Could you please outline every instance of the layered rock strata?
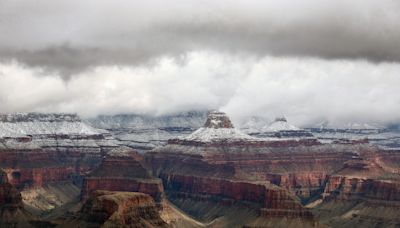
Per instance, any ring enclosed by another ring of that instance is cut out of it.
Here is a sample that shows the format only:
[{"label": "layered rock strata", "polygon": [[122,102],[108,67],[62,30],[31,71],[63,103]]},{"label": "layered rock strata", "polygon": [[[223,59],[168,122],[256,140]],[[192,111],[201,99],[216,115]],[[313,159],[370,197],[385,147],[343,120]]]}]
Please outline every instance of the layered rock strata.
[{"label": "layered rock strata", "polygon": [[145,193],[150,195],[158,202],[160,203],[163,192],[163,188],[161,180],[152,177],[144,167],[139,162],[142,158],[138,153],[129,148],[120,148],[112,151],[105,157],[99,167],[84,178],[82,193],[83,200],[86,200],[91,193],[97,190],[124,191],[137,192]]},{"label": "layered rock strata", "polygon": [[77,218],[62,225],[61,227],[74,227],[78,226],[83,227],[133,227],[137,228],[166,227],[170,226],[162,220],[152,197],[146,194],[134,192],[94,191],[84,205]]},{"label": "layered rock strata", "polygon": [[74,180],[96,167],[101,161],[102,156],[110,150],[118,146],[112,138],[104,131],[92,128],[81,121],[78,116],[70,114],[50,114],[28,113],[18,113],[16,114],[0,115],[0,165],[7,173],[10,183],[20,188],[27,186],[42,186],[47,183],[57,181]]},{"label": "layered rock strata", "polygon": [[[272,140],[263,140],[246,135],[235,129],[225,114],[218,112],[211,112],[204,126],[189,136],[171,141],[168,145],[154,150],[145,154],[145,163],[152,171],[153,175],[160,177],[163,181],[166,193],[171,201],[185,208],[185,198],[191,201],[214,203],[215,207],[220,204],[237,207],[252,208],[259,216],[266,218],[294,218],[306,221],[313,221],[313,216],[311,212],[303,207],[298,199],[285,189],[270,183],[270,179],[276,180],[281,177],[269,175],[268,170],[277,166],[277,170],[270,170],[272,174],[276,171],[286,172],[281,164],[293,162],[292,148],[307,150],[304,144],[295,144],[282,140],[277,140],[285,145],[284,149],[277,145],[269,146],[276,142]],[[187,212],[195,216],[197,215],[189,208]],[[331,156],[334,161],[336,156],[328,153],[327,157]],[[285,152],[282,157],[277,151]],[[313,164],[314,167],[325,164]],[[318,149],[318,141],[314,147]],[[330,166],[335,166],[333,161]],[[305,160],[313,156],[309,155]],[[293,167],[294,171],[298,166]]]},{"label": "layered rock strata", "polygon": [[360,153],[358,157],[346,162],[340,170],[330,175],[322,195],[322,201],[313,210],[319,219],[332,226],[351,227],[385,227],[398,226],[400,222],[398,219],[398,209],[400,206],[400,177],[396,162],[399,158],[400,154],[398,151],[381,151],[373,152],[369,151]]}]

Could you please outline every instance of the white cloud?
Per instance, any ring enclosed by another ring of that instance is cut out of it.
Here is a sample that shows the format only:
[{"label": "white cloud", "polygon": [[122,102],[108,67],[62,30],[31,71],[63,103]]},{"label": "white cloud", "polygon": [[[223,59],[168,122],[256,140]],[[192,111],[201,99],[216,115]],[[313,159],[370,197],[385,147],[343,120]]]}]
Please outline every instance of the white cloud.
[{"label": "white cloud", "polygon": [[84,116],[133,112],[140,113],[160,114],[187,110],[219,108],[226,111],[238,120],[250,115],[256,115],[271,118],[284,113],[293,124],[305,125],[327,120],[335,124],[351,122],[365,122],[388,123],[400,120],[400,96],[398,92],[400,64],[394,63],[374,64],[366,61],[356,60],[352,61],[276,57],[253,58],[239,55],[226,55],[213,52],[191,52],[181,61],[167,57],[163,57],[151,67],[138,67],[100,66],[73,76],[69,81],[65,82],[60,76],[48,73],[38,68],[30,68],[17,63],[0,63],[0,112],[31,111],[60,112],[76,112]]}]

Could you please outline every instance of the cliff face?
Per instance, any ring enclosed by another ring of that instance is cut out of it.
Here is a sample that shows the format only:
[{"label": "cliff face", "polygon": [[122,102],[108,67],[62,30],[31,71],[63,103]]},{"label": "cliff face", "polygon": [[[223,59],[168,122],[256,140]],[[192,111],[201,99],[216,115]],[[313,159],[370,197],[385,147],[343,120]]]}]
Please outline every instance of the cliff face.
[{"label": "cliff face", "polygon": [[358,177],[335,176],[337,175],[330,177],[325,189],[324,193],[324,197],[327,201],[330,197],[331,198],[338,200],[352,201],[357,200],[369,200],[390,201],[390,203],[400,203],[400,183],[389,180],[378,180]]},{"label": "cliff face", "polygon": [[292,194],[300,197],[302,201],[306,202],[312,198],[321,194],[330,175],[340,170],[346,161],[350,160],[355,156],[359,156],[353,151],[369,151],[375,149],[367,144],[349,145],[343,145],[339,144],[310,146],[280,147],[233,147],[227,146],[223,147],[203,146],[192,146],[171,144],[146,154],[146,162],[149,168],[152,168],[155,175],[159,175],[160,172],[187,175],[205,176],[245,181],[260,181],[269,182],[289,190]]},{"label": "cliff face", "polygon": [[[0,167],[5,171],[9,184],[21,191],[24,197],[22,199],[28,210],[36,215],[52,213],[53,209],[57,213],[58,208],[75,203],[78,198],[76,189],[81,185],[82,177],[98,166],[106,153],[118,146],[115,141],[106,131],[93,128],[82,122],[78,116],[70,114],[17,113],[4,115],[0,114]],[[26,210],[18,209],[22,213]],[[61,185],[63,189],[58,189]]]},{"label": "cliff face", "polygon": [[400,153],[392,151],[365,151],[359,154],[359,157],[345,162],[341,169],[329,177],[324,193],[324,198],[328,199],[355,200],[362,198],[365,200],[369,199],[395,202],[400,199],[398,195],[400,184],[400,174],[395,163],[400,157]]},{"label": "cliff face", "polygon": [[[170,200],[178,199],[187,198],[202,201],[216,201],[225,205],[234,205],[238,202],[251,205],[257,212],[265,217],[288,217],[314,220],[311,212],[303,208],[299,200],[297,199],[288,191],[284,188],[290,186],[286,189],[304,188],[304,191],[310,191],[316,189],[320,190],[324,186],[325,176],[314,174],[307,174],[292,175],[293,180],[284,179],[288,174],[268,174],[267,170],[263,170],[262,167],[271,167],[268,163],[260,162],[260,157],[255,154],[234,154],[232,150],[229,156],[224,156],[220,154],[215,154],[208,150],[206,155],[200,156],[198,154],[180,153],[176,150],[170,153],[165,150],[157,152],[153,152],[146,154],[146,161],[149,167],[153,167],[154,174],[159,176],[163,181],[166,192]],[[286,187],[281,189],[278,185]],[[299,187],[299,183],[305,184]],[[274,180],[276,185],[271,184]],[[191,150],[183,150],[187,152]]]},{"label": "cliff face", "polygon": [[82,193],[83,200],[86,200],[90,194],[96,190],[124,191],[139,192],[145,193],[150,195],[158,202],[160,202],[163,191],[161,180],[151,177],[147,170],[139,163],[141,156],[136,152],[128,148],[123,149],[110,152],[103,160],[99,167],[94,170],[89,175],[84,178]]},{"label": "cliff face", "polygon": [[49,182],[70,180],[91,170],[99,164],[103,155],[108,151],[117,146],[112,138],[104,131],[92,128],[81,121],[78,116],[69,114],[50,114],[28,113],[18,113],[16,114],[0,115],[0,166],[7,172],[10,183],[20,188],[27,186],[42,186]]},{"label": "cliff face", "polygon": [[[360,141],[359,143],[333,144],[310,146],[286,147],[227,147],[200,146],[192,146],[171,144],[145,154],[145,162],[155,175],[162,179],[169,199],[194,217],[201,218],[200,211],[208,216],[206,221],[212,221],[213,215],[206,211],[213,211],[216,207],[245,205],[252,208],[265,218],[299,218],[310,221],[319,220],[329,225],[341,206],[344,208],[337,221],[342,221],[346,213],[354,214],[350,205],[359,205],[360,211],[367,211],[360,214],[364,224],[374,224],[378,221],[383,221],[386,225],[392,218],[385,215],[377,216],[378,208],[385,208],[389,215],[396,215],[395,208],[399,199],[398,168],[395,162],[400,153],[380,151],[376,148]],[[304,205],[322,197],[322,203],[311,211],[318,217],[313,219],[311,212],[303,208],[300,202]],[[218,216],[223,216],[226,208],[218,212]],[[279,186],[275,188],[268,183]],[[345,223],[337,222],[338,226]]]},{"label": "cliff face", "polygon": [[400,177],[396,161],[399,159],[400,153],[395,151],[366,151],[359,153],[358,157],[346,162],[340,170],[329,176],[328,180],[323,193],[322,202],[313,209],[318,218],[333,226],[350,227],[358,226],[359,227],[386,227],[395,226],[400,223],[397,209],[400,205]]},{"label": "cliff face", "polygon": [[47,183],[57,181],[61,181],[72,180],[76,177],[84,174],[98,165],[101,160],[101,153],[89,154],[76,148],[74,151],[60,151],[54,152],[42,149],[34,149],[30,150],[20,149],[14,149],[0,150],[0,164],[7,173],[10,183],[20,188],[27,186],[42,186]]},{"label": "cliff face", "polygon": [[24,210],[21,195],[15,187],[8,183],[7,177],[5,172],[0,169],[0,227],[32,227],[34,222],[35,222],[35,218],[31,214]]},{"label": "cliff face", "polygon": [[[246,203],[253,204],[256,208],[261,207],[265,216],[282,216],[305,217],[312,218],[312,213],[302,208],[301,204],[285,190],[267,183],[256,183],[235,181],[213,178],[176,175],[171,175],[169,176],[162,176],[168,195],[172,197],[182,198],[189,197],[207,200],[212,198],[226,205],[233,204],[238,201]],[[274,213],[275,210],[281,213]],[[268,211],[272,213],[267,213]]]},{"label": "cliff face", "polygon": [[161,218],[153,199],[149,195],[135,192],[123,192],[101,191],[94,191],[84,205],[77,219],[70,221],[63,225],[63,227],[83,226],[110,227],[170,227]]}]

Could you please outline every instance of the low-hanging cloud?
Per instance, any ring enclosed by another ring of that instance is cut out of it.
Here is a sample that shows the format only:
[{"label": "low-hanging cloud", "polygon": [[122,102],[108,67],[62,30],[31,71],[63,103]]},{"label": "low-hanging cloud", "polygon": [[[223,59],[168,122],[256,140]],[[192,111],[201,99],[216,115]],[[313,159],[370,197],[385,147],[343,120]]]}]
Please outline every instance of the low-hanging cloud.
[{"label": "low-hanging cloud", "polygon": [[400,96],[398,92],[400,63],[373,63],[362,60],[328,60],[316,58],[299,58],[267,56],[262,58],[247,57],[202,51],[188,53],[183,62],[169,57],[161,58],[151,66],[100,66],[81,72],[65,82],[59,74],[46,71],[39,67],[29,67],[16,62],[4,63],[0,65],[0,112],[31,111],[56,112],[76,112],[84,116],[93,116],[99,114],[134,113],[162,114],[188,110],[221,109],[229,113],[237,121],[252,116],[262,116],[270,119],[282,114],[287,116],[290,121],[301,126],[306,126],[325,121],[338,125],[350,122],[387,124],[400,120]]},{"label": "low-hanging cloud", "polygon": [[378,62],[400,62],[400,49],[397,44],[400,39],[400,2],[395,0],[334,0],[284,0],[280,1],[270,0],[206,1],[188,0],[160,1],[162,0],[132,1],[117,0],[113,1],[91,0],[86,1],[70,0],[53,1],[49,0],[28,1],[24,0],[2,0],[0,4],[0,59],[7,61],[13,59],[28,65],[50,69],[68,76],[74,75],[98,66],[111,65],[141,65],[158,59],[163,56],[178,57],[194,51],[206,50],[231,54],[244,54],[261,58],[265,56],[292,57],[315,57],[327,59],[365,59]]}]

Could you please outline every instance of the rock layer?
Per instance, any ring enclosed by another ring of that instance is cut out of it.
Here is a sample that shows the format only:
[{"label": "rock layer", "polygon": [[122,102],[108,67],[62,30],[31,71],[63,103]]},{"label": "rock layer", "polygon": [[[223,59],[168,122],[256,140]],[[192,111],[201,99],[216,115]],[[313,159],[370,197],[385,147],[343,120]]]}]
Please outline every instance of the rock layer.
[{"label": "rock layer", "polygon": [[135,192],[123,192],[101,191],[94,191],[84,205],[77,219],[67,222],[63,227],[83,226],[86,227],[90,226],[101,227],[133,227],[137,228],[164,227],[170,227],[161,218],[153,199],[149,195]]},{"label": "rock layer", "polygon": [[124,191],[139,192],[145,193],[151,195],[157,202],[161,202],[161,197],[163,193],[163,188],[161,180],[151,177],[147,170],[139,163],[141,156],[136,152],[128,148],[111,151],[103,160],[100,166],[88,175],[84,180],[82,194],[83,200],[87,199],[90,194],[96,190]]},{"label": "rock layer", "polygon": [[28,186],[42,186],[47,183],[57,181],[73,180],[96,167],[100,162],[103,155],[108,151],[118,146],[112,138],[104,131],[92,128],[81,121],[78,116],[71,114],[51,114],[29,113],[18,113],[16,114],[0,115],[0,166],[7,172],[10,183],[20,188]]}]

